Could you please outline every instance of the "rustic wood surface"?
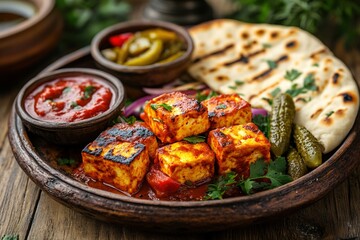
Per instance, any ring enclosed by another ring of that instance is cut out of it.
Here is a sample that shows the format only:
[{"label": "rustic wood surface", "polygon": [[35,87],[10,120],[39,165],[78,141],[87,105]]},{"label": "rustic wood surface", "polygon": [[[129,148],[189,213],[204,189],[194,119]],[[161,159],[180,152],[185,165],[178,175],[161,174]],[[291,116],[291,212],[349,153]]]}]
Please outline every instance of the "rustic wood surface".
[{"label": "rustic wood surface", "polygon": [[[278,218],[268,222],[244,228],[230,229],[225,231],[202,234],[175,235],[141,231],[134,229],[98,221],[85,216],[58,203],[43,192],[28,178],[15,161],[7,136],[8,129],[7,123],[14,98],[24,82],[37,73],[49,64],[49,58],[40,65],[16,78],[7,79],[7,84],[0,86],[0,217],[0,238],[6,235],[18,235],[20,239],[150,239],[255,239],[360,239],[360,166],[354,169],[352,173],[344,182],[340,184],[324,198],[313,204],[283,218]],[[339,57],[346,62],[352,71],[356,79],[360,80],[360,51],[344,52],[339,44],[334,50]]]}]

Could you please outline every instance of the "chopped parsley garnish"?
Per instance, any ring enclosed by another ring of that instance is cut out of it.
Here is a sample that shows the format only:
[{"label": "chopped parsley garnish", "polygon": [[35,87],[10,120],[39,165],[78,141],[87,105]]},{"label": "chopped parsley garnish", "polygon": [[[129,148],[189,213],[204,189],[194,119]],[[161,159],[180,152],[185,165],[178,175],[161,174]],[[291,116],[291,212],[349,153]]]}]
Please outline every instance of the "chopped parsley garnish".
[{"label": "chopped parsley garnish", "polygon": [[275,61],[271,60],[266,60],[267,63],[270,69],[275,69],[277,67],[277,63]]},{"label": "chopped parsley garnish", "polygon": [[303,72],[300,72],[295,69],[291,69],[290,71],[286,71],[286,73],[284,77],[286,79],[290,81],[293,81],[299,77],[302,73]]},{"label": "chopped parsley garnish", "polygon": [[227,107],[225,104],[221,104],[215,107],[217,109],[226,109]]},{"label": "chopped parsley garnish", "polygon": [[208,185],[207,195],[206,195],[205,199],[207,200],[211,199],[213,200],[218,199],[222,199],[224,194],[230,189],[237,186],[235,186],[236,182],[236,178],[237,174],[233,172],[229,172],[224,176],[220,176],[215,183],[211,184]]},{"label": "chopped parsley garnish", "polygon": [[298,87],[298,84],[292,84],[290,89],[289,89],[285,92],[288,93],[290,96],[295,97],[299,95],[300,94],[308,92],[309,90],[314,91],[318,90],[317,89],[317,87],[315,84],[315,80],[313,74],[309,74],[305,77],[304,82],[302,87]]},{"label": "chopped parsley garnish", "polygon": [[233,90],[236,90],[238,88],[235,86],[229,86],[227,87]]},{"label": "chopped parsley garnish", "polygon": [[182,140],[188,141],[187,142],[195,144],[196,143],[200,143],[205,142],[206,138],[205,136],[189,136],[191,137],[186,137]]},{"label": "chopped parsley garnish", "polygon": [[79,106],[77,103],[78,102],[72,101],[74,102],[71,102],[70,106],[71,108],[75,108]]},{"label": "chopped parsley garnish", "polygon": [[121,115],[120,114],[117,118],[112,121],[112,123],[113,125],[119,123],[125,123],[123,122],[130,124],[130,125],[134,124],[137,120],[137,118],[136,117],[132,115],[133,116],[126,117]]},{"label": "chopped parsley garnish", "polygon": [[235,80],[235,84],[238,86],[240,86],[244,84],[244,82],[239,80]]},{"label": "chopped parsley garnish", "polygon": [[263,97],[262,100],[266,101],[266,103],[267,101],[270,106],[273,104],[273,100],[268,98]]},{"label": "chopped parsley garnish", "polygon": [[74,159],[70,158],[58,158],[57,161],[58,165],[62,166],[66,165],[70,166],[75,164],[76,162]]},{"label": "chopped parsley garnish", "polygon": [[327,113],[326,114],[327,118],[329,118],[334,112],[335,111],[331,111]]},{"label": "chopped parsley garnish", "polygon": [[269,116],[265,116],[260,114],[256,115],[255,115],[252,120],[253,123],[258,126],[259,130],[263,132],[266,137],[269,138],[270,121]]},{"label": "chopped parsley garnish", "polygon": [[84,90],[84,99],[89,99],[91,96],[95,91],[96,90],[95,87],[90,85],[91,86],[86,86]]},{"label": "chopped parsley garnish", "polygon": [[163,107],[165,110],[170,111],[172,110],[172,106],[169,105],[165,103],[161,103],[163,104],[151,104],[150,107],[154,110],[156,111],[159,107]]},{"label": "chopped parsley garnish", "polygon": [[214,91],[210,91],[210,93],[208,94],[202,94],[201,92],[197,92],[196,97],[196,99],[200,102],[205,101],[203,100],[207,100],[213,97],[219,95]]},{"label": "chopped parsley garnish", "polygon": [[276,97],[280,92],[281,94],[281,89],[278,87],[276,88],[271,92],[270,93],[272,97]]},{"label": "chopped parsley garnish", "polygon": [[[239,181],[238,185],[242,190],[245,193],[249,195],[259,190],[271,189],[282,185],[292,181],[292,178],[288,175],[285,174],[286,170],[286,161],[284,157],[279,157],[272,161],[268,165],[263,159],[259,159],[254,163],[250,165],[250,176],[245,180]],[[266,179],[270,181],[265,182]]]},{"label": "chopped parsley garnish", "polygon": [[69,93],[71,91],[71,87],[67,87],[63,89],[62,93],[65,94]]},{"label": "chopped parsley garnish", "polygon": [[262,46],[265,48],[271,48],[272,46],[272,45],[267,43],[263,43]]},{"label": "chopped parsley garnish", "polygon": [[319,67],[319,64],[317,63],[315,63],[311,66]]}]

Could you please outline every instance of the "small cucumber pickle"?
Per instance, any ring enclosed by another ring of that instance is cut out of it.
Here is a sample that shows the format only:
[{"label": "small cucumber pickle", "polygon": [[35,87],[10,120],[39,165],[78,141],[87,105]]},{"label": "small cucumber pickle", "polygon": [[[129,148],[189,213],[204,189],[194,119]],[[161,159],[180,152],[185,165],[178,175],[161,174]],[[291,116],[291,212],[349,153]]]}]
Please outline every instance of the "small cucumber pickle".
[{"label": "small cucumber pickle", "polygon": [[123,33],[109,37],[109,42],[113,48],[102,49],[102,53],[105,58],[118,64],[129,66],[142,66],[154,64],[161,64],[173,61],[182,56],[185,52],[185,48],[184,43],[175,32],[174,32],[160,28],[154,28],[132,33]]}]

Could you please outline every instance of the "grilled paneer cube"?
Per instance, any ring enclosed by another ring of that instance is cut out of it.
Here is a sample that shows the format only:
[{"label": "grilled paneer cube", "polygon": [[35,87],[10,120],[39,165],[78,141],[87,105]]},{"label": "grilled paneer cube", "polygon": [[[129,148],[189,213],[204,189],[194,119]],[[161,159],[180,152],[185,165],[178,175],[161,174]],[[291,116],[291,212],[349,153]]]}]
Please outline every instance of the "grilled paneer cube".
[{"label": "grilled paneer cube", "polygon": [[245,178],[249,177],[250,171],[250,164],[261,158],[266,162],[270,162],[270,144],[268,140],[254,123],[247,123],[247,124],[221,128],[210,131],[207,140],[211,148],[215,153],[217,161],[219,175],[223,175],[230,171],[234,171]]},{"label": "grilled paneer cube", "polygon": [[159,139],[164,143],[173,143],[181,140],[186,137],[202,133],[208,130],[210,126],[210,124],[206,107],[205,107],[196,100],[191,98],[184,94],[179,92],[174,92],[172,93],[163,94],[151,100],[145,105],[144,112],[141,117]]},{"label": "grilled paneer cube", "polygon": [[150,130],[148,126],[143,122],[136,122],[133,124],[121,123],[117,124],[110,128],[102,132],[93,143],[94,144],[100,147],[103,147],[114,142],[128,142],[141,143],[145,145],[148,151],[150,158],[154,160],[156,150],[158,147],[156,136]]},{"label": "grilled paneer cube", "polygon": [[149,156],[145,145],[140,143],[124,142],[113,142],[105,146],[101,146],[91,143],[83,149],[82,154],[83,168],[86,175],[94,179],[111,185],[122,191],[132,195],[138,191],[145,176],[149,168],[150,162]]},{"label": "grilled paneer cube", "polygon": [[161,171],[166,174],[173,179],[183,184],[189,181],[192,183],[199,183],[204,182],[211,179],[214,174],[215,156],[213,152],[210,148],[207,143],[200,143],[192,144],[185,141],[175,142],[177,143],[170,144],[158,149],[156,153],[155,163],[158,163]]},{"label": "grilled paneer cube", "polygon": [[206,106],[208,110],[208,114],[210,121],[211,125],[210,129],[214,129],[224,127],[229,127],[235,125],[248,123],[252,121],[251,105],[246,101],[242,99],[239,95],[235,94],[231,94],[227,95],[222,95],[216,96],[202,102],[202,104]]}]

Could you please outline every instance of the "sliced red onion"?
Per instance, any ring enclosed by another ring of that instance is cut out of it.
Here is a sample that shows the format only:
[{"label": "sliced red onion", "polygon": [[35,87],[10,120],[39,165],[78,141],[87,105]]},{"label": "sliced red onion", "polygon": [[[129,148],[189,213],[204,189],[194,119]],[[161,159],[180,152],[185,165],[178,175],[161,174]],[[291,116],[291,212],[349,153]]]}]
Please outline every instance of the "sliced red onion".
[{"label": "sliced red onion", "polygon": [[145,102],[150,100],[159,95],[149,95],[142,97],[136,100],[132,103],[129,106],[125,107],[124,116],[127,117],[131,116],[132,115],[139,116],[141,109],[144,106]]},{"label": "sliced red onion", "polygon": [[253,108],[251,109],[252,113],[252,116],[260,115],[267,116],[268,114],[267,110],[266,110],[262,108]]}]

